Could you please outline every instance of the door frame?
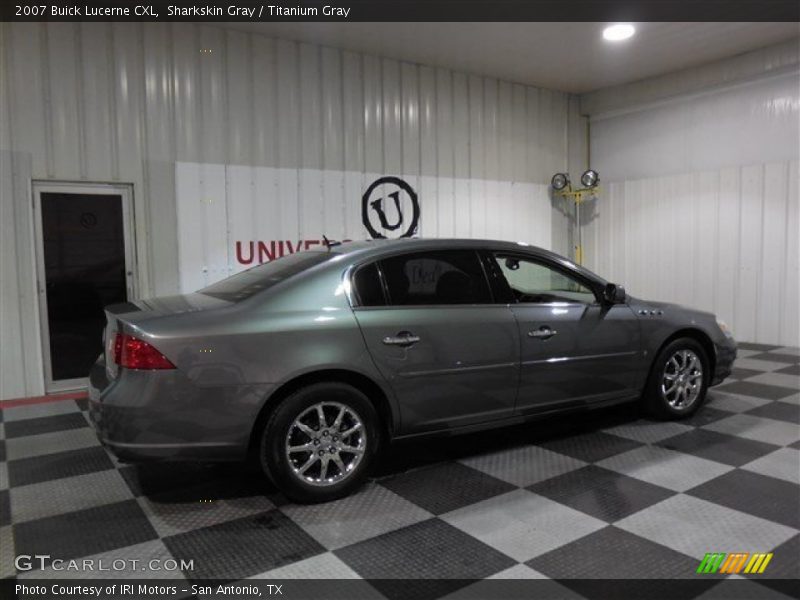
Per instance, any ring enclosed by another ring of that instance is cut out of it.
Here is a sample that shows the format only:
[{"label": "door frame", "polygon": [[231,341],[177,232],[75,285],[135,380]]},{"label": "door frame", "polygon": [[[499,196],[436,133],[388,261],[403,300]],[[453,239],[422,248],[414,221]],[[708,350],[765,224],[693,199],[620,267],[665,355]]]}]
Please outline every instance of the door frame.
[{"label": "door frame", "polygon": [[126,290],[129,301],[137,297],[138,285],[134,275],[137,271],[134,231],[133,192],[133,184],[123,183],[53,181],[48,180],[32,180],[35,269],[36,288],[39,310],[41,352],[45,393],[50,393],[82,389],[87,385],[87,378],[78,378],[54,381],[52,375],[48,313],[46,290],[46,277],[44,256],[41,193],[49,193],[96,195],[120,195],[122,205],[123,237],[125,256]]}]

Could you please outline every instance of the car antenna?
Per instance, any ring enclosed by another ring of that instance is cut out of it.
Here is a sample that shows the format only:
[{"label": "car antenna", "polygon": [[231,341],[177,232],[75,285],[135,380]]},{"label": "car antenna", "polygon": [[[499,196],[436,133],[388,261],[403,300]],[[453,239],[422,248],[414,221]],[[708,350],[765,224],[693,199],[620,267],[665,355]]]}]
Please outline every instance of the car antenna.
[{"label": "car antenna", "polygon": [[327,247],[329,251],[332,247],[337,246],[342,244],[342,242],[340,241],[330,241],[324,233],[322,237],[326,247]]}]

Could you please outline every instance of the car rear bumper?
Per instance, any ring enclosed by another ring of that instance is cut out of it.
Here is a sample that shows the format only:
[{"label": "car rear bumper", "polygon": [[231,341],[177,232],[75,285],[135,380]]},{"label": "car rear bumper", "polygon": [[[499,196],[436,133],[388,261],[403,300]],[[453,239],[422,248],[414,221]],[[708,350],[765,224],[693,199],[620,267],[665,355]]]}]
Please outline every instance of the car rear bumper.
[{"label": "car rear bumper", "polygon": [[721,341],[714,343],[716,356],[714,376],[711,383],[712,386],[720,383],[731,375],[734,362],[737,356],[737,343],[731,338],[725,338]]},{"label": "car rear bumper", "polygon": [[134,462],[156,460],[237,460],[245,458],[252,429],[263,401],[271,386],[252,386],[200,387],[195,385],[178,370],[146,371],[121,369],[115,380],[109,380],[102,356],[92,368],[89,378],[89,416],[101,443],[123,462]]}]

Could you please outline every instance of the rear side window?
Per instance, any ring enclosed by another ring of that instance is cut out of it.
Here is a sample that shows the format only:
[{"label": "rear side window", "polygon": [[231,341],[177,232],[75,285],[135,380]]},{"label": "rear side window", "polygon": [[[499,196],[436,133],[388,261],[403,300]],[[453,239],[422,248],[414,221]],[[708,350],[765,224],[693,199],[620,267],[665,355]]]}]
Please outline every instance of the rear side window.
[{"label": "rear side window", "polygon": [[389,305],[422,305],[483,304],[492,302],[491,293],[477,253],[471,250],[444,250],[401,255],[382,260],[380,266],[387,286]]},{"label": "rear side window", "polygon": [[329,252],[302,252],[285,256],[280,258],[251,268],[220,281],[198,291],[203,294],[231,302],[238,302],[244,300],[289,278],[330,259],[335,256]]},{"label": "rear side window", "polygon": [[357,270],[353,280],[359,305],[364,307],[379,306],[385,305],[385,300],[383,288],[376,264],[370,264]]}]

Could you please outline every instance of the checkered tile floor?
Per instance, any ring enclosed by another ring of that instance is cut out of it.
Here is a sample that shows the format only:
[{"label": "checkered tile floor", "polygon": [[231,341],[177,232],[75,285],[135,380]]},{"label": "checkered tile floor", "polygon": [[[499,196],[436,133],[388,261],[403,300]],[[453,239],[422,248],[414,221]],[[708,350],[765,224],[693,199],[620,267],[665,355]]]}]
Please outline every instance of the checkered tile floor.
[{"label": "checkered tile floor", "polygon": [[[0,424],[0,577],[24,580],[71,575],[49,571],[14,572],[13,557],[20,554],[47,554],[59,558],[161,558],[194,559],[193,572],[147,572],[148,577],[239,580],[249,578],[409,578],[446,580],[432,597],[454,592],[470,597],[465,579],[504,578],[692,578],[705,552],[775,552],[766,574],[750,578],[756,596],[785,597],[769,587],[771,578],[800,578],[800,350],[743,344],[732,378],[710,392],[708,403],[689,421],[662,423],[639,419],[635,406],[558,418],[526,426],[440,441],[398,445],[385,455],[375,479],[356,495],[316,507],[290,504],[254,472],[238,465],[160,464],[145,466],[120,465],[98,444],[85,416],[85,401],[64,401],[5,409]],[[141,577],[139,572],[113,574]]]}]

